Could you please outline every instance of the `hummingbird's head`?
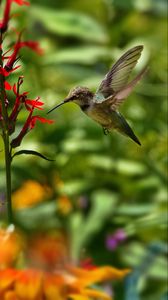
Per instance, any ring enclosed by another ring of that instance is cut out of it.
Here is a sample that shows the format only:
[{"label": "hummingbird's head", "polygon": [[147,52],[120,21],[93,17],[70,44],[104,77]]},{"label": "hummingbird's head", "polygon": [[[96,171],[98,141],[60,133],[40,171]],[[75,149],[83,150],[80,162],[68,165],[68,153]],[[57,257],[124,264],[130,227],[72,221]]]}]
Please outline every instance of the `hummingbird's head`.
[{"label": "hummingbird's head", "polygon": [[90,104],[93,98],[93,94],[94,95],[88,88],[84,87],[76,87],[71,90],[70,91],[67,97],[59,104],[53,108],[47,113],[49,113],[60,106],[64,104],[69,102],[73,102],[77,104],[82,108],[83,106],[88,105]]},{"label": "hummingbird's head", "polygon": [[68,102],[72,101],[80,106],[90,104],[91,99],[92,101],[93,95],[93,94],[88,88],[84,87],[76,87],[71,90],[70,91],[67,97],[64,101]]}]

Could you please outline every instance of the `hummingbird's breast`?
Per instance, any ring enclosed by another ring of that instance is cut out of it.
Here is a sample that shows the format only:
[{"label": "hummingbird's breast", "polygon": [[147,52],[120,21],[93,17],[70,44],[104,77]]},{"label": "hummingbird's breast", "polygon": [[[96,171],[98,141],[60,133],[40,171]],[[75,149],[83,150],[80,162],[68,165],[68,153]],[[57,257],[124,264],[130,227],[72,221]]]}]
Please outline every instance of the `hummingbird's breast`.
[{"label": "hummingbird's breast", "polygon": [[85,107],[82,107],[83,112],[89,116],[92,119],[98,123],[102,125],[102,126],[107,128],[112,126],[112,122],[110,114],[107,110],[107,108],[103,108],[93,104]]}]

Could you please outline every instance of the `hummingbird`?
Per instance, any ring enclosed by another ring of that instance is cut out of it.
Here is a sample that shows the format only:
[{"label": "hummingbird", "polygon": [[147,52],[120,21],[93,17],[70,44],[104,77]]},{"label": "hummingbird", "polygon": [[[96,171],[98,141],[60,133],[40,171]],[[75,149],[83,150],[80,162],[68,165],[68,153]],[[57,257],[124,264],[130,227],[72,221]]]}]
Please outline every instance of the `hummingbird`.
[{"label": "hummingbird", "polygon": [[91,91],[86,87],[76,87],[71,90],[68,95],[64,100],[49,111],[48,113],[67,103],[72,102],[76,103],[80,107],[82,111],[92,119],[101,125],[105,134],[107,134],[114,129],[120,133],[131,138],[135,142],[140,145],[141,145],[139,140],[123,116],[118,110],[120,106],[130,94],[137,83],[142,77],[146,71],[146,67],[142,69],[140,73],[130,82],[128,84],[129,77],[139,58],[140,58],[143,47],[141,44],[132,48],[120,57],[117,61],[111,68],[102,81],[99,86],[95,93]]}]

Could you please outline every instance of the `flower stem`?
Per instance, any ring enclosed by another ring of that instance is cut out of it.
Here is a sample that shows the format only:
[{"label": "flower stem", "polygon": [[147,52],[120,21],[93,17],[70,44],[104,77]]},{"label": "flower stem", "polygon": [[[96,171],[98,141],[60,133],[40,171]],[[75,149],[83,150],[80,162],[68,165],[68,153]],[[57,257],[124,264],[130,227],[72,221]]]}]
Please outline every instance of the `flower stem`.
[{"label": "flower stem", "polygon": [[6,176],[6,193],[7,209],[8,221],[9,223],[13,223],[12,205],[11,196],[11,155],[9,145],[9,136],[7,131],[6,135],[3,135],[4,146],[5,154],[5,158]]},{"label": "flower stem", "polygon": [[[1,111],[2,117],[1,122],[2,132],[2,136],[4,144],[5,159],[6,177],[6,191],[7,211],[8,219],[9,223],[13,223],[12,205],[11,196],[11,154],[9,140],[9,127],[8,115],[5,103],[6,99],[6,95],[4,87],[4,79],[3,74],[0,74],[0,97]],[[3,66],[2,57],[2,49],[0,49],[0,64],[1,68]],[[0,45],[2,42],[2,35],[0,38]]]}]

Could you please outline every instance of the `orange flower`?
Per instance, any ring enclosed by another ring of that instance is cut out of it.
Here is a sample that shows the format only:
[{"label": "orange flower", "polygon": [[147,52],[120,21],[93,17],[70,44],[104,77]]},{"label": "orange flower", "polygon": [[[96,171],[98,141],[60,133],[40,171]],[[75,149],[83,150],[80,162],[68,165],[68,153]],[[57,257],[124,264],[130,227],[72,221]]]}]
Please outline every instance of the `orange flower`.
[{"label": "orange flower", "polygon": [[11,226],[6,230],[0,229],[0,268],[4,268],[12,264],[16,259],[18,255],[19,249],[20,251],[21,241],[19,235],[14,232],[12,226]]},{"label": "orange flower", "polygon": [[12,197],[13,207],[16,209],[20,209],[30,207],[42,201],[46,198],[48,198],[48,194],[50,195],[51,192],[48,186],[43,186],[39,183],[37,181],[29,180],[25,182],[24,182],[20,189],[16,190],[13,194]]},{"label": "orange flower", "polygon": [[67,299],[67,288],[64,281],[63,277],[58,275],[46,274],[43,286],[44,291],[45,299],[50,300],[56,299],[59,300]]},{"label": "orange flower", "polygon": [[[25,265],[23,260],[23,268],[27,265],[31,266],[30,268],[26,268],[21,270],[8,267],[19,254],[19,240],[16,233],[8,230],[5,236],[5,231],[1,230],[0,234],[1,238],[0,249],[0,258],[3,257],[6,264],[0,260],[0,267],[4,269],[0,269],[0,300],[64,300],[68,299],[75,300],[111,300],[111,297],[99,289],[96,289],[96,285],[106,281],[117,279],[121,279],[130,272],[128,269],[124,270],[119,270],[108,266],[90,269],[84,269],[74,266],[68,262],[70,261],[67,248],[67,240],[62,233],[55,233],[51,232],[50,234],[45,233],[30,239],[27,244],[29,249],[29,241],[30,243],[30,249],[27,250],[25,258]],[[6,250],[7,256],[4,255]]]},{"label": "orange flower", "polygon": [[73,299],[76,300],[86,300],[95,299],[110,300],[111,298],[106,294],[95,289],[90,288],[94,283],[94,285],[98,283],[104,282],[108,280],[121,279],[129,273],[130,271],[129,269],[119,270],[118,269],[107,266],[103,267],[97,268],[93,270],[85,270],[78,268],[71,267],[70,270],[74,280],[73,279],[70,285],[69,284],[70,290],[69,296]]},{"label": "orange flower", "polygon": [[25,271],[20,271],[18,277],[16,281],[15,279],[15,286],[14,291],[18,298],[19,299],[31,299],[38,300],[42,299],[42,292],[43,294],[42,287],[43,273],[39,271],[35,270],[23,270]]},{"label": "orange flower", "polygon": [[64,300],[69,298],[75,300],[89,300],[93,299],[112,300],[107,294],[95,289],[91,288],[93,284],[107,280],[123,278],[124,276],[128,274],[129,270],[125,270],[121,271],[113,268],[107,267],[103,267],[101,268],[97,268],[96,270],[88,271],[76,268],[71,269],[71,271],[66,270],[51,274],[49,273],[31,269],[23,270],[18,270],[8,269],[0,271],[0,294],[1,300],[13,299],[20,300],[43,300],[44,298],[47,300]]},{"label": "orange flower", "polygon": [[3,269],[5,270],[0,270],[0,295],[2,294],[12,286],[14,282],[17,278],[18,275],[18,271],[13,269]]},{"label": "orange flower", "polygon": [[67,240],[64,234],[60,232],[52,232],[52,231],[48,233],[41,233],[34,235],[28,241],[28,246],[26,252],[27,258],[29,262],[29,265],[40,268],[41,269],[49,271],[54,271],[57,267],[58,266],[64,266],[65,262],[67,262],[68,256],[68,251]]},{"label": "orange flower", "polygon": [[57,201],[58,208],[60,212],[64,215],[65,215],[69,214],[72,210],[72,204],[70,200],[67,196],[62,196],[58,198]]}]

